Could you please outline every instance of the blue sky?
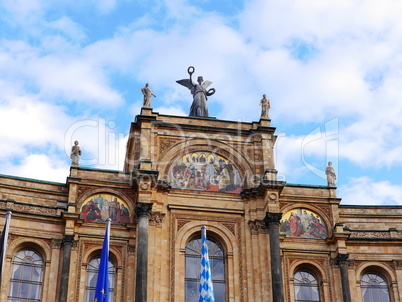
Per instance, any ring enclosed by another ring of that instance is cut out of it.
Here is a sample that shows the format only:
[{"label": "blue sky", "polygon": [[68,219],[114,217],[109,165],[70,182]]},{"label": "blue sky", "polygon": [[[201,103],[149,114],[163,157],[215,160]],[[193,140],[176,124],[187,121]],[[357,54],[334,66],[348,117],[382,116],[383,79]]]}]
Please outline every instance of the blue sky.
[{"label": "blue sky", "polygon": [[287,1],[254,0],[242,1],[216,0],[187,1],[175,0],[90,0],[86,1],[4,0],[0,5],[0,173],[64,183],[69,173],[69,154],[73,140],[79,140],[83,152],[81,165],[109,169],[121,169],[129,127],[142,104],[141,89],[148,81],[157,98],[152,101],[154,110],[162,114],[187,115],[192,99],[187,89],[174,82],[187,76],[188,65],[196,66],[195,75],[211,81],[217,92],[208,101],[210,115],[220,119],[239,120],[247,122],[259,120],[261,95],[266,93],[270,100],[272,125],[277,128],[276,165],[280,177],[290,183],[326,185],[324,170],[328,160],[333,161],[338,175],[338,194],[344,204],[402,204],[402,17],[402,1],[377,1]]}]

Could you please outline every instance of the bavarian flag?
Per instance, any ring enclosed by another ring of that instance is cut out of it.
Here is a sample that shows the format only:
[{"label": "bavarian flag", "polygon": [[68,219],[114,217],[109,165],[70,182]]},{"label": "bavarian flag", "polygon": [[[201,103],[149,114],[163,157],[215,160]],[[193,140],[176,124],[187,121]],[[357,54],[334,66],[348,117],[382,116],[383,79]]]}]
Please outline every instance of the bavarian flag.
[{"label": "bavarian flag", "polygon": [[201,259],[200,275],[199,294],[199,298],[198,302],[215,302],[214,295],[213,284],[210,265],[206,233],[206,226],[202,226],[201,231],[202,242]]},{"label": "bavarian flag", "polygon": [[99,266],[97,282],[95,294],[94,298],[94,302],[109,302],[109,290],[108,269],[108,265],[110,238],[110,226],[111,220],[109,217],[106,221],[106,227],[104,240],[101,255],[100,266]]}]

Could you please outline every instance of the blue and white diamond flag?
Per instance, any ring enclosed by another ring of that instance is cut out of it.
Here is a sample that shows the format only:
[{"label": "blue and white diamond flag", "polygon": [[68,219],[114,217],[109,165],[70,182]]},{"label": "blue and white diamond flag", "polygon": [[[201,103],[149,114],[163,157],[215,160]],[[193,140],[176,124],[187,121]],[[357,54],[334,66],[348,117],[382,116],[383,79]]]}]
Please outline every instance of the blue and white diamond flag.
[{"label": "blue and white diamond flag", "polygon": [[202,226],[201,231],[202,240],[201,259],[200,279],[199,294],[199,298],[198,302],[215,302],[214,295],[213,286],[211,273],[211,269],[209,259],[208,248],[207,244],[206,231],[206,226]]}]

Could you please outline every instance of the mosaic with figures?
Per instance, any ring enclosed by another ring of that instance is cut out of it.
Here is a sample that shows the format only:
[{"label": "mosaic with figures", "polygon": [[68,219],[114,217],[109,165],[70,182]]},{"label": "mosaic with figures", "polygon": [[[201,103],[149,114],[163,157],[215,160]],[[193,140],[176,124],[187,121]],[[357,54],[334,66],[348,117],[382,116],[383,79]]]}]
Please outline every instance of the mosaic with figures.
[{"label": "mosaic with figures", "polygon": [[111,218],[113,224],[121,224],[130,223],[130,213],[127,204],[121,199],[117,196],[110,194],[101,193],[103,194],[96,194],[89,197],[83,202],[80,212],[82,213],[83,218],[85,222],[105,222],[107,218]]},{"label": "mosaic with figures", "polygon": [[192,152],[184,155],[175,161],[171,167],[169,173],[169,182],[173,188],[220,192],[234,193],[238,193],[242,191],[241,182],[241,178],[237,169],[225,158],[219,155],[213,153],[199,152]]},{"label": "mosaic with figures", "polygon": [[280,229],[281,234],[293,237],[311,238],[320,239],[325,239],[328,234],[327,229],[325,223],[321,217],[315,213],[307,209],[302,208],[298,208],[289,211],[283,215],[281,222]]}]

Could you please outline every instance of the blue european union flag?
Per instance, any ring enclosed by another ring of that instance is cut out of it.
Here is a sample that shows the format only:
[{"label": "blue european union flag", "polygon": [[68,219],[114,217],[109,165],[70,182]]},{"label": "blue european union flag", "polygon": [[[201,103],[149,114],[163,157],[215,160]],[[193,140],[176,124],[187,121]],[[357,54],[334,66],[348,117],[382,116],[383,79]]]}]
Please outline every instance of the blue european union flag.
[{"label": "blue european union flag", "polygon": [[106,222],[106,227],[104,240],[101,255],[100,266],[99,266],[97,282],[95,294],[94,298],[94,302],[109,302],[109,290],[108,267],[109,249],[110,239],[110,218],[108,218]]}]

